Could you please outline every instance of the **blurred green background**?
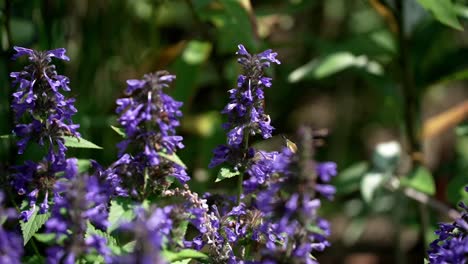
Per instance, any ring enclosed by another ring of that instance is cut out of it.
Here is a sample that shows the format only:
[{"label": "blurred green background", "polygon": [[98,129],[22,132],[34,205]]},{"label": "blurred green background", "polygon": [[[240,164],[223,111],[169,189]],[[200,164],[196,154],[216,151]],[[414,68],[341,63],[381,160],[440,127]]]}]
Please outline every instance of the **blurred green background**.
[{"label": "blurred green background", "polygon": [[[11,127],[8,101],[13,90],[9,85],[8,72],[20,70],[25,61],[14,62],[10,60],[13,45],[43,50],[66,47],[71,62],[57,62],[59,72],[70,77],[78,113],[73,120],[81,125],[80,132],[83,137],[101,146],[104,150],[72,150],[69,155],[84,158],[93,158],[106,166],[116,159],[116,143],[121,139],[109,126],[116,125],[115,100],[123,95],[126,79],[140,78],[146,73],[166,68],[178,77],[168,93],[184,103],[182,125],[179,131],[184,137],[186,148],[179,153],[192,177],[191,186],[198,191],[229,192],[229,183],[214,184],[217,171],[207,169],[213,148],[226,140],[221,127],[224,117],[219,113],[227,102],[227,90],[233,87],[240,70],[234,54],[238,44],[243,44],[253,53],[269,48],[277,52],[282,64],[273,67],[269,72],[274,86],[266,91],[266,107],[275,128],[275,138],[257,143],[263,149],[279,149],[284,143],[280,134],[292,138],[299,125],[308,124],[316,128],[326,128],[330,131],[324,145],[317,149],[317,160],[336,160],[341,174],[334,180],[339,192],[333,202],[324,202],[323,214],[332,221],[332,247],[319,256],[322,263],[396,263],[421,261],[437,222],[449,220],[447,215],[400,196],[386,189],[369,186],[366,178],[375,166],[374,149],[377,143],[397,140],[403,146],[399,164],[391,173],[418,178],[409,187],[417,189],[442,205],[455,208],[458,201],[467,198],[463,188],[468,179],[468,142],[466,121],[468,114],[468,33],[462,29],[467,26],[468,12],[467,1],[429,0],[169,0],[43,0],[0,0],[2,62],[0,66],[0,135],[9,134]],[[32,150],[24,157],[14,157],[6,140],[2,142],[2,160],[14,163],[37,156]],[[413,168],[424,168],[424,173],[415,174]]]}]

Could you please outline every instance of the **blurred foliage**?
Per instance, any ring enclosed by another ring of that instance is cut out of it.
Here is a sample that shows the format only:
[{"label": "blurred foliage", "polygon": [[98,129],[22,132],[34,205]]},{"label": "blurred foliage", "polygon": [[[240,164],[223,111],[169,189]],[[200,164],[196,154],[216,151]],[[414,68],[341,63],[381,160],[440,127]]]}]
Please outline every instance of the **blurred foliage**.
[{"label": "blurred foliage", "polygon": [[[79,111],[75,119],[82,135],[104,149],[72,149],[69,154],[81,158],[93,158],[106,165],[116,159],[116,143],[121,139],[111,126],[116,125],[115,100],[124,95],[125,81],[159,69],[166,69],[177,75],[176,85],[168,92],[184,104],[181,132],[186,147],[180,154],[194,180],[190,184],[198,191],[212,190],[223,192],[215,182],[217,171],[207,169],[213,147],[225,141],[221,127],[224,117],[219,113],[227,101],[227,90],[234,86],[239,69],[233,56],[240,42],[255,53],[269,47],[278,52],[282,63],[269,73],[274,78],[273,87],[266,92],[266,106],[277,135],[294,133],[299,124],[308,123],[317,128],[328,128],[330,132],[325,145],[317,150],[317,160],[335,160],[342,173],[334,180],[339,192],[335,202],[326,204],[325,213],[350,220],[337,242],[337,253],[342,245],[349,247],[358,243],[372,216],[381,215],[393,220],[396,228],[401,228],[399,223],[414,230],[421,230],[416,203],[407,199],[404,203],[387,189],[379,188],[383,183],[381,176],[395,177],[408,174],[408,150],[405,109],[409,104],[403,78],[401,59],[408,60],[407,71],[416,90],[411,99],[421,102],[421,120],[438,114],[467,99],[468,57],[466,25],[468,17],[467,1],[459,0],[274,0],[104,0],[100,1],[82,0],[0,0],[2,62],[0,66],[0,135],[11,133],[11,123],[8,100],[12,91],[8,79],[8,72],[20,70],[23,61],[12,63],[10,59],[12,45],[44,49],[65,47],[71,59],[69,63],[60,63],[57,68],[71,79],[72,95],[77,99],[76,106]],[[425,160],[402,183],[434,196],[439,201],[453,207],[459,200],[468,198],[464,190],[468,166],[467,106],[455,116],[440,118],[430,124],[437,128],[419,138]],[[399,165],[388,170],[377,169],[374,157],[377,142],[400,141],[401,153]],[[7,140],[1,140],[2,160],[19,162]],[[278,149],[283,143],[278,136],[259,145],[266,149]],[[439,212],[431,211],[431,226],[444,218]],[[408,40],[407,52],[402,54],[400,39]],[[413,120],[420,129],[425,129],[420,120]],[[408,252],[422,244],[409,244]],[[398,3],[402,3],[403,14],[398,13]],[[401,215],[394,212],[397,207],[404,211]]]}]

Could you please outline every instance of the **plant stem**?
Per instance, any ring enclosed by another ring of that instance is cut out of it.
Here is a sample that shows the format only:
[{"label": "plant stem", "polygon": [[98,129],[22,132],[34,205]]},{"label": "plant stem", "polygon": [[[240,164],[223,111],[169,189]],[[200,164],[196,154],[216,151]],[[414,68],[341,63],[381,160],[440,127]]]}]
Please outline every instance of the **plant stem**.
[{"label": "plant stem", "polygon": [[[245,171],[245,167],[240,174],[238,178],[237,195],[237,203],[240,204],[241,198],[241,196],[243,192],[243,183]],[[243,141],[244,143],[244,147],[243,145],[245,155],[247,155],[248,150],[249,146],[249,137],[250,133],[249,133],[248,129],[244,129],[244,137]]]},{"label": "plant stem", "polygon": [[[421,151],[420,134],[421,121],[420,116],[420,95],[414,84],[410,53],[409,41],[405,33],[405,9],[403,0],[398,0],[396,3],[396,15],[398,26],[398,30],[397,34],[398,38],[399,54],[398,61],[400,70],[401,86],[404,99],[404,119],[406,138],[408,142],[408,152],[412,161],[412,168],[423,163]],[[421,229],[424,246],[426,249],[426,237],[429,224],[428,208],[423,204],[419,205],[421,221]]]}]

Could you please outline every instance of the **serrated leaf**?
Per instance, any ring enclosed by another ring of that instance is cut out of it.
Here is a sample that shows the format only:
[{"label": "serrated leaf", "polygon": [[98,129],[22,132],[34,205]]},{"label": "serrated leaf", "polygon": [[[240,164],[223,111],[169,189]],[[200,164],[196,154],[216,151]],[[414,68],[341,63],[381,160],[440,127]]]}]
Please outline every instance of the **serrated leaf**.
[{"label": "serrated leaf", "polygon": [[435,194],[435,183],[433,178],[429,170],[423,166],[419,165],[417,167],[413,169],[407,177],[401,179],[401,184],[404,186],[412,188],[425,193],[431,195]]},{"label": "serrated leaf", "polygon": [[162,255],[167,261],[172,262],[179,261],[187,259],[208,259],[208,256],[201,252],[191,249],[184,249],[178,252],[167,251],[167,250],[161,252]]},{"label": "serrated leaf", "polygon": [[235,171],[228,168],[222,167],[219,172],[215,181],[215,182],[219,182],[225,179],[231,178],[236,176],[240,174],[240,172],[239,171]]},{"label": "serrated leaf", "polygon": [[78,138],[69,136],[63,136],[65,146],[72,148],[86,148],[97,149],[101,149],[103,148],[89,141],[82,138]]},{"label": "serrated leaf", "polygon": [[109,226],[107,232],[110,233],[119,227],[120,222],[130,221],[134,218],[135,214],[134,213],[134,206],[132,200],[127,198],[119,197],[114,200],[112,200],[110,208],[108,222],[109,220]]},{"label": "serrated leaf", "polygon": [[187,168],[185,164],[183,162],[175,153],[171,154],[169,154],[162,152],[158,152],[159,155],[164,158],[177,164],[181,166],[185,169]]},{"label": "serrated leaf", "polygon": [[362,179],[361,184],[361,193],[363,198],[365,202],[370,203],[372,202],[375,193],[385,180],[385,174],[378,172],[368,172],[370,173],[366,173]]},{"label": "serrated leaf", "polygon": [[430,12],[434,17],[436,19],[440,22],[446,25],[459,30],[463,30],[463,28],[459,22],[457,16],[457,12],[455,6],[451,0],[417,0],[423,8]]},{"label": "serrated leaf", "polygon": [[126,137],[126,135],[123,129],[118,127],[112,126],[111,124],[111,128],[118,134],[124,138]]},{"label": "serrated leaf", "polygon": [[39,209],[37,206],[36,208],[29,220],[27,222],[21,221],[20,222],[24,243],[25,246],[30,239],[31,239],[50,217],[50,213],[42,214],[37,214]]},{"label": "serrated leaf", "polygon": [[85,236],[87,237],[93,235],[97,235],[101,237],[106,239],[106,243],[109,248],[115,254],[119,254],[122,252],[121,248],[118,244],[116,238],[111,235],[110,234],[96,228],[88,221],[87,224],[87,228]]}]

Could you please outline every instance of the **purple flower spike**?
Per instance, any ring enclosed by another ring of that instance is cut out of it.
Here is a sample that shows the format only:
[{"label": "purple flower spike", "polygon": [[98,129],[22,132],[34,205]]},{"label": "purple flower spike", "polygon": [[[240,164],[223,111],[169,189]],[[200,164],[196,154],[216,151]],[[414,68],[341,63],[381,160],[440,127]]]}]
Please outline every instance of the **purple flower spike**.
[{"label": "purple flower spike", "polygon": [[125,131],[126,139],[118,144],[119,153],[120,157],[128,156],[130,161],[125,164],[116,166],[116,173],[122,177],[122,186],[128,194],[141,194],[147,190],[142,190],[143,185],[149,185],[149,189],[153,190],[167,185],[166,176],[173,176],[183,184],[190,179],[182,166],[173,162],[168,157],[184,147],[182,143],[183,138],[176,134],[176,129],[180,124],[179,118],[183,115],[180,110],[182,103],[175,100],[163,91],[167,88],[176,77],[165,71],[159,71],[154,73],[144,75],[142,79],[132,79],[127,81],[126,93],[129,97],[118,99],[116,112],[120,115],[118,120]]},{"label": "purple flower spike", "polygon": [[[213,159],[209,165],[212,167],[225,162],[235,167],[240,162],[238,153],[246,150],[244,144],[246,138],[255,135],[261,135],[264,139],[272,137],[273,128],[270,123],[270,117],[264,111],[264,88],[272,86],[271,78],[264,76],[265,68],[270,67],[269,62],[274,62],[279,64],[279,61],[275,58],[277,54],[269,50],[263,52],[259,54],[250,54],[244,46],[240,44],[236,53],[239,56],[238,61],[241,65],[243,69],[243,73],[238,76],[237,83],[237,87],[228,91],[230,100],[222,112],[228,116],[228,122],[222,126],[227,132],[227,144],[217,148]],[[239,164],[246,163],[244,161]]]}]

